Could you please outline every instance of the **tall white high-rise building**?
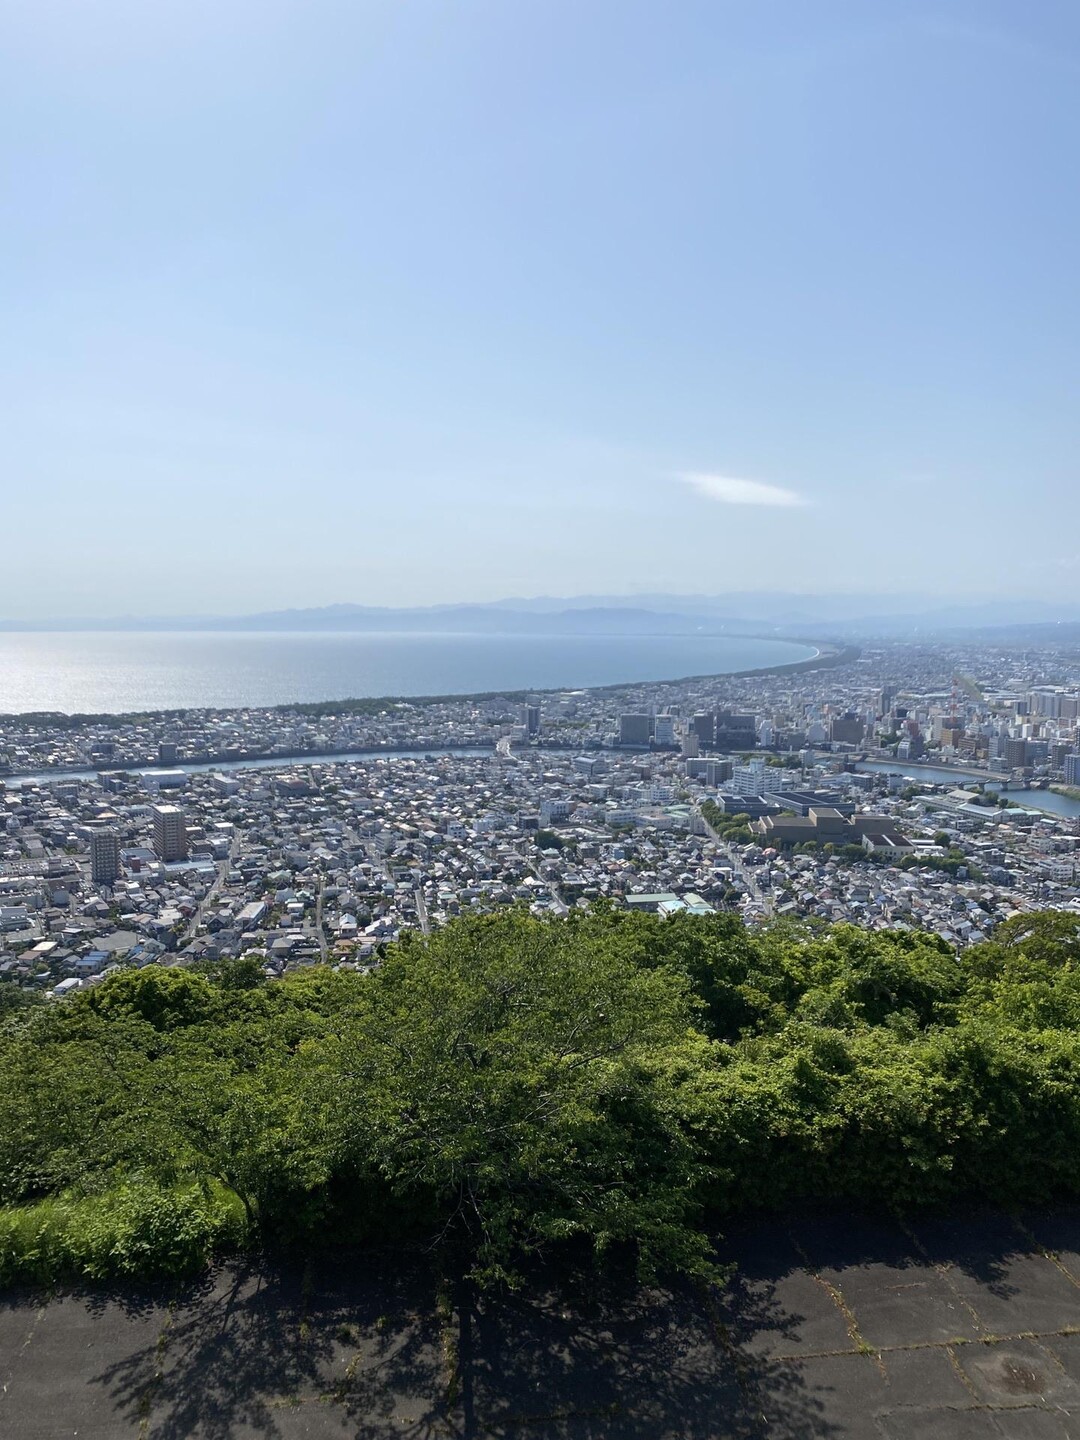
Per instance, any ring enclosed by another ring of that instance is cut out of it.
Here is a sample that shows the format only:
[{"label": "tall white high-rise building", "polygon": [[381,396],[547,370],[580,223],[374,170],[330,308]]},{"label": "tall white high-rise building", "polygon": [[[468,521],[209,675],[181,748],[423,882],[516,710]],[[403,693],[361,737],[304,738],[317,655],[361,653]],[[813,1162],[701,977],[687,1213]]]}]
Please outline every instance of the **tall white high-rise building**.
[{"label": "tall white high-rise building", "polygon": [[159,859],[164,863],[170,863],[186,859],[188,854],[187,835],[184,812],[181,807],[174,805],[156,805],[152,807],[153,827],[153,848]]},{"label": "tall white high-rise building", "polygon": [[654,728],[654,739],[657,745],[669,746],[675,744],[675,718],[669,714],[662,714],[655,717]]}]

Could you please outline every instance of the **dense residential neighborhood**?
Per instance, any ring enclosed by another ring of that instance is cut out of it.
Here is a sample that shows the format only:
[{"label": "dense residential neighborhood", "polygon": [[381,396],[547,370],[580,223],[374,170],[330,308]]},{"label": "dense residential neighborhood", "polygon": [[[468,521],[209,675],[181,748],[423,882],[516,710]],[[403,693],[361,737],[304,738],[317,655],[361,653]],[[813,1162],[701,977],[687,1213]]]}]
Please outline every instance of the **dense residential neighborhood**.
[{"label": "dense residential neighborhood", "polygon": [[250,954],[271,977],[320,962],[367,969],[405,928],[430,932],[460,914],[516,905],[553,916],[600,902],[669,914],[735,910],[753,924],[807,918],[934,932],[959,948],[980,941],[1017,910],[1080,909],[1076,872],[1080,803],[1070,791],[1080,780],[1080,664],[1061,653],[942,646],[883,645],[823,656],[821,668],[572,692],[334,704],[279,710],[209,711],[126,717],[14,716],[0,720],[4,772],[0,845],[0,977],[59,998],[127,965],[211,963]]}]

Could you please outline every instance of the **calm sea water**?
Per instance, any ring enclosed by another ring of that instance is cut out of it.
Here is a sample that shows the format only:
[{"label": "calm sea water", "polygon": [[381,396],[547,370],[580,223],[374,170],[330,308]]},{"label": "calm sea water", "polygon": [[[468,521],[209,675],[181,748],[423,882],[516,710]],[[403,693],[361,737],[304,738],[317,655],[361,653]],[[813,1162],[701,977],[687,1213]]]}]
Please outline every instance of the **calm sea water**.
[{"label": "calm sea water", "polygon": [[177,708],[259,706],[352,697],[469,693],[503,690],[573,688],[721,673],[796,662],[813,656],[813,648],[788,642],[742,638],[678,636],[598,637],[337,633],[51,632],[0,634],[0,714],[44,710],[98,713]]}]

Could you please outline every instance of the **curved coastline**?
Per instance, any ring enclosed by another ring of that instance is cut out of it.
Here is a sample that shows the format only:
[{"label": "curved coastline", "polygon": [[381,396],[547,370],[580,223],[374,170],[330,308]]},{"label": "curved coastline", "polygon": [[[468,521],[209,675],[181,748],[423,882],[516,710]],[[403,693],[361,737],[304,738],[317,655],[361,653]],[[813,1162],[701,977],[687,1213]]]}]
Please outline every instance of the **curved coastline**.
[{"label": "curved coastline", "polygon": [[120,726],[130,723],[179,719],[192,714],[225,714],[238,709],[251,709],[281,714],[333,715],[351,713],[375,713],[391,704],[408,704],[422,708],[431,705],[506,699],[514,702],[574,690],[583,693],[608,694],[650,685],[675,685],[756,678],[785,673],[792,674],[837,666],[854,660],[860,653],[859,647],[838,642],[805,640],[773,635],[752,635],[733,637],[705,637],[772,641],[812,648],[814,653],[802,660],[735,671],[708,672],[674,677],[619,681],[597,686],[548,686],[436,694],[394,694],[313,701],[291,701],[262,706],[244,705],[185,706],[112,712],[68,712],[57,710],[0,712],[0,721],[15,722],[46,728],[80,729],[87,725]]},{"label": "curved coastline", "polygon": [[[288,752],[248,751],[239,754],[210,756],[178,766],[195,774],[215,767],[301,763],[331,763],[354,759],[455,753],[483,755],[489,751],[473,746],[462,747],[434,745],[419,747],[408,744],[321,750],[301,749]],[[613,693],[646,685],[673,685],[719,680],[736,680],[812,671],[849,663],[859,655],[859,647],[823,641],[815,644],[815,654],[803,660],[746,670],[657,681],[635,681],[596,687],[578,687],[585,693]],[[405,702],[419,706],[469,701],[501,699],[515,701],[561,693],[561,688],[520,691],[500,691],[438,696],[393,696],[260,707],[274,713],[331,715],[343,714]],[[166,720],[193,714],[229,713],[228,707],[190,707],[183,709],[103,715],[66,715],[60,712],[40,712],[19,716],[3,715],[0,719],[20,719],[51,727],[64,723],[64,728],[77,729],[89,724],[116,725],[138,721]],[[61,766],[12,772],[0,778],[1,787],[5,778],[16,784],[39,781],[46,783],[85,772],[74,772]],[[148,771],[171,767],[159,761],[117,761],[104,768],[119,771]],[[551,743],[542,748],[554,750],[575,748]]]}]

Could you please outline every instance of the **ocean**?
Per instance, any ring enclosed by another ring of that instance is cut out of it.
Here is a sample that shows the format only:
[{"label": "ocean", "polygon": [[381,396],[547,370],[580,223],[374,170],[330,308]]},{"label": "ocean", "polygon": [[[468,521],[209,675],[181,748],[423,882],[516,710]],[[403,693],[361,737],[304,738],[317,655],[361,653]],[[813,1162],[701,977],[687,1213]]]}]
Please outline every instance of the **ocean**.
[{"label": "ocean", "polygon": [[179,708],[262,706],[354,697],[460,694],[509,690],[579,688],[722,673],[797,662],[814,656],[814,647],[784,641],[683,635],[633,637],[392,633],[208,632],[13,632],[0,634],[0,714],[39,711],[106,713]]}]

